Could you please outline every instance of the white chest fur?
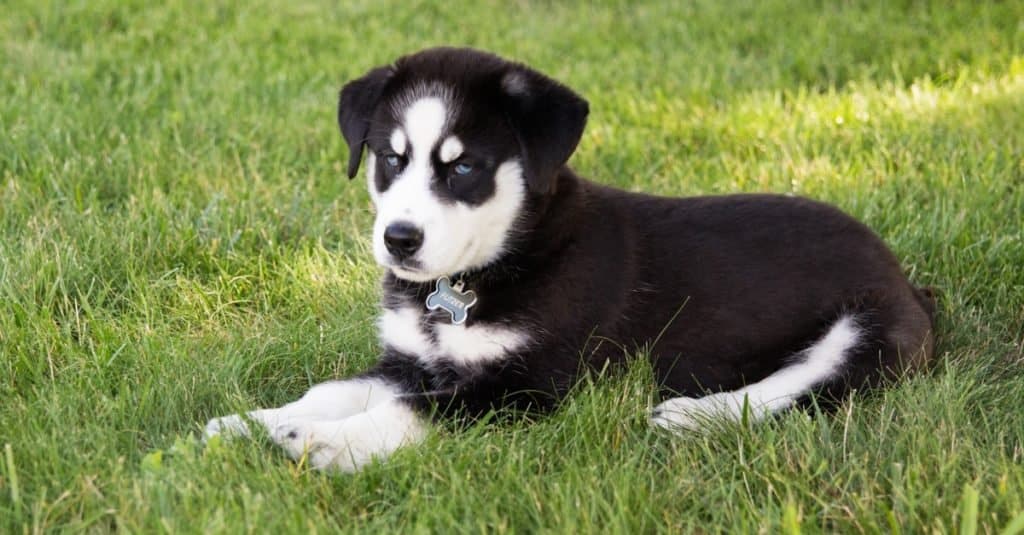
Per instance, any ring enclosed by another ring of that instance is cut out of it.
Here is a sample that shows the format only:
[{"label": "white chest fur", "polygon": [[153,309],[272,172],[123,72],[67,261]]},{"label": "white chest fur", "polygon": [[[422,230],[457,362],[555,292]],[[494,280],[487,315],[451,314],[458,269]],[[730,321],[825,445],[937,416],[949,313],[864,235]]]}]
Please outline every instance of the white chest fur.
[{"label": "white chest fur", "polygon": [[424,325],[422,312],[410,306],[383,312],[378,322],[380,338],[382,343],[406,354],[413,355],[428,363],[443,359],[466,365],[482,364],[499,360],[512,352],[522,348],[528,341],[526,334],[520,331],[494,325],[455,325],[442,323],[431,325]]}]

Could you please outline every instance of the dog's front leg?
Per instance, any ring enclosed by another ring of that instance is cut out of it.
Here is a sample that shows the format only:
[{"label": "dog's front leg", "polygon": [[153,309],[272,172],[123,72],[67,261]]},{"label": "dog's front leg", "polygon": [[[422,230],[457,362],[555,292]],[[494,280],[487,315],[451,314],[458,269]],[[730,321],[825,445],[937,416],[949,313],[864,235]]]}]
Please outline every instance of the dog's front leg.
[{"label": "dog's front leg", "polygon": [[427,426],[408,404],[398,398],[399,390],[388,382],[376,377],[367,376],[348,380],[327,382],[315,386],[298,400],[278,408],[256,410],[243,415],[233,415],[209,420],[205,430],[206,439],[216,435],[249,436],[249,421],[262,425],[274,441],[296,460],[306,457],[311,466],[320,469],[332,468],[352,472],[375,458],[383,459],[403,444],[418,442],[425,434]]},{"label": "dog's front leg", "polygon": [[397,393],[396,388],[381,379],[368,377],[322,383],[313,387],[299,400],[277,408],[255,410],[243,415],[236,414],[212,419],[206,425],[204,434],[207,439],[215,435],[238,436],[248,436],[250,432],[248,420],[259,424],[272,433],[278,426],[300,421],[339,420],[368,410],[377,405],[395,397]]},{"label": "dog's front leg", "polygon": [[310,466],[320,469],[335,469],[347,472],[355,471],[375,459],[383,460],[401,446],[419,442],[426,435],[427,427],[425,420],[404,400],[394,397],[374,406],[368,410],[343,419],[323,420],[310,419],[294,420],[277,426],[270,430],[271,437],[278,444],[294,459],[307,458]]}]

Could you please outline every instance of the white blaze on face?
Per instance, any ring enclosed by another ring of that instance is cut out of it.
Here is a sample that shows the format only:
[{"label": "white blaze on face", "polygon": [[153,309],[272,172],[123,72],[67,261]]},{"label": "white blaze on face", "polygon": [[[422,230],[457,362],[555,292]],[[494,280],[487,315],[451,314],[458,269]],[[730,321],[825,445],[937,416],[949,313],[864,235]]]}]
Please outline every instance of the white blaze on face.
[{"label": "white blaze on face", "polygon": [[[469,150],[457,136],[445,135],[450,113],[443,99],[436,97],[425,97],[414,101],[405,111],[402,123],[389,137],[392,151],[406,158],[407,165],[384,192],[377,192],[372,169],[368,174],[369,186],[377,211],[373,234],[373,249],[376,262],[391,269],[398,277],[415,281],[427,281],[483,265],[495,259],[503,250],[506,235],[517,217],[525,194],[521,167],[515,159],[500,164],[493,178],[495,185],[493,196],[480,205],[471,206],[461,202],[442,201],[430,188],[436,180],[432,161],[434,153],[443,163],[451,162]],[[403,222],[417,226],[424,234],[424,243],[412,259],[419,263],[420,268],[416,270],[396,266],[384,243],[384,232],[389,224]],[[376,162],[369,158],[370,168]]]}]

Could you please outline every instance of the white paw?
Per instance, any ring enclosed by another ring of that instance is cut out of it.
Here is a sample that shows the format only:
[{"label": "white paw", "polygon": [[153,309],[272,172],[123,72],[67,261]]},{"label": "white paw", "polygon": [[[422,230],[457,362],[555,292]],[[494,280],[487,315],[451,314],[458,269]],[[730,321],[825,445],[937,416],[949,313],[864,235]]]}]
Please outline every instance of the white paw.
[{"label": "white paw", "polygon": [[299,460],[305,457],[308,465],[316,469],[336,469],[347,472],[355,471],[362,463],[358,462],[341,422],[333,421],[320,422],[314,421],[299,421],[275,426],[270,433],[272,440],[284,449],[291,458]]},{"label": "white paw", "polygon": [[249,430],[248,426],[241,415],[236,414],[228,416],[211,419],[205,426],[204,435],[204,441],[215,436],[222,435],[226,438],[231,437],[245,437],[249,435]]},{"label": "white paw", "polygon": [[713,395],[700,398],[680,397],[670,399],[656,406],[651,413],[651,424],[668,430],[677,431],[685,430],[692,431],[708,427],[709,423],[716,418],[731,415],[727,404],[722,398]]},{"label": "white paw", "polygon": [[426,433],[426,428],[415,413],[407,406],[399,402],[389,402],[380,405],[369,411],[338,420],[309,420],[291,421],[272,426],[270,432],[271,438],[296,460],[305,458],[310,466],[319,469],[332,469],[348,472],[354,471],[376,459],[384,459],[401,446],[422,440]]},{"label": "white paw", "polygon": [[312,431],[308,428],[310,423],[304,423],[297,422],[278,425],[272,428],[269,432],[271,439],[280,446],[293,458],[299,458],[306,452],[314,437]]}]

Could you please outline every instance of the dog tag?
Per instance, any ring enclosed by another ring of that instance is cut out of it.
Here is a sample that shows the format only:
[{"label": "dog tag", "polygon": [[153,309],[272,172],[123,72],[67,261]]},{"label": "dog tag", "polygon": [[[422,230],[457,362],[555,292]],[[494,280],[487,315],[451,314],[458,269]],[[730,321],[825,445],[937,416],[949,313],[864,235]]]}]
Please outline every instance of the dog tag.
[{"label": "dog tag", "polygon": [[477,298],[474,291],[462,291],[464,284],[460,279],[453,287],[448,277],[442,277],[437,280],[435,290],[427,298],[425,304],[429,310],[442,309],[450,313],[452,323],[458,325],[467,321],[469,308],[476,304]]}]

